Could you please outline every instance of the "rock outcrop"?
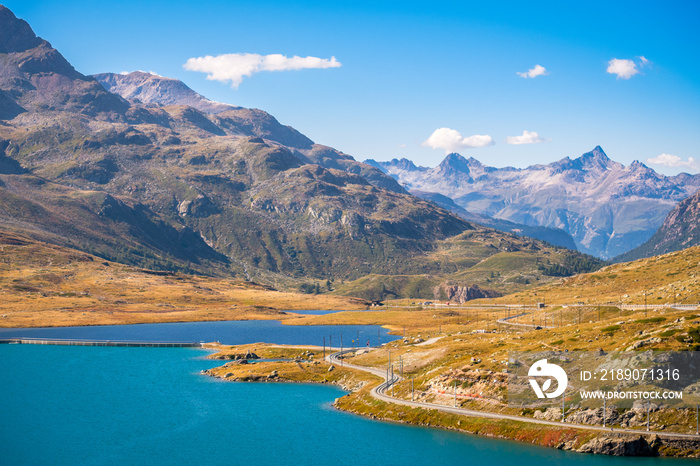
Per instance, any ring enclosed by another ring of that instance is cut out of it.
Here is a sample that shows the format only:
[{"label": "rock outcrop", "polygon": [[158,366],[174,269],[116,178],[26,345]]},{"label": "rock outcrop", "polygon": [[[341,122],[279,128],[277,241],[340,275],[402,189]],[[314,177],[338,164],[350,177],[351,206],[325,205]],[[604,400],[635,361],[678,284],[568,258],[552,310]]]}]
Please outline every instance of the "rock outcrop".
[{"label": "rock outcrop", "polygon": [[[593,439],[580,447],[576,451],[584,453],[588,453],[618,456],[656,456],[656,452],[653,446],[642,436],[632,436],[626,435],[614,436],[610,436],[598,437]],[[656,442],[650,438],[650,439],[655,446]]]},{"label": "rock outcrop", "polygon": [[449,301],[455,301],[461,303],[472,300],[482,298],[493,298],[501,296],[501,293],[491,290],[484,290],[475,285],[469,286],[445,285],[443,289]]}]

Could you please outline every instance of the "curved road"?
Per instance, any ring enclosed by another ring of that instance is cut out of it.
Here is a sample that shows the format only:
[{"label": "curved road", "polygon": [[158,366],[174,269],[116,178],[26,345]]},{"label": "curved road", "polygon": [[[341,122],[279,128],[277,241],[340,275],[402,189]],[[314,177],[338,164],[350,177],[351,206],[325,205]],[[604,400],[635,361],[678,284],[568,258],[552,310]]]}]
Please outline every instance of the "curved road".
[{"label": "curved road", "polygon": [[608,433],[644,434],[649,435],[655,434],[661,437],[680,438],[685,439],[700,440],[700,436],[692,434],[685,434],[654,431],[644,431],[618,428],[614,429],[600,426],[595,426],[565,422],[561,422],[537,419],[528,417],[488,412],[423,402],[404,400],[390,396],[386,392],[392,385],[403,379],[397,375],[388,378],[386,370],[352,364],[342,361],[337,357],[342,354],[351,353],[357,351],[353,349],[333,353],[325,358],[328,362],[363,371],[376,375],[385,381],[370,391],[372,397],[387,402],[412,407],[438,410],[444,412],[474,417],[523,422],[558,427],[564,427]]}]

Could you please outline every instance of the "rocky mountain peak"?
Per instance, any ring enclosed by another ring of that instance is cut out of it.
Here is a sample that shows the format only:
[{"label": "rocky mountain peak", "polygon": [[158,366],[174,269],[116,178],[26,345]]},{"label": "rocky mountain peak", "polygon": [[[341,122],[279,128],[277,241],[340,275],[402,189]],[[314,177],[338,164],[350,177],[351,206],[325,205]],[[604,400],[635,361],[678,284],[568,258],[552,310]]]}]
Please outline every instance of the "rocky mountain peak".
[{"label": "rocky mountain peak", "polygon": [[392,159],[390,163],[403,170],[410,171],[417,171],[418,167],[410,160],[405,158],[401,158],[400,160],[396,159]]},{"label": "rocky mountain peak", "polygon": [[193,90],[180,80],[161,76],[156,74],[140,71],[135,71],[130,73],[121,74],[113,73],[101,73],[93,76],[105,89],[130,101],[137,101],[145,104],[172,105],[187,105],[205,113],[216,114],[238,108],[231,105],[211,101]]},{"label": "rocky mountain peak", "polygon": [[0,53],[5,53],[22,52],[38,46],[44,41],[37,37],[27,22],[16,17],[13,12],[3,5],[0,5]]},{"label": "rocky mountain peak", "polygon": [[470,172],[470,165],[468,160],[461,155],[457,153],[449,153],[445,158],[438,167],[439,170],[446,173],[450,173],[459,172],[467,174],[471,173]]},{"label": "rocky mountain peak", "polygon": [[630,169],[636,169],[651,170],[651,169],[641,162],[637,160],[634,160],[629,166]]},{"label": "rocky mountain peak", "polygon": [[585,170],[597,169],[606,170],[616,163],[610,159],[600,146],[596,146],[593,150],[584,154],[573,162],[580,161],[580,169]]},{"label": "rocky mountain peak", "polygon": [[46,41],[36,36],[30,26],[24,21],[18,18],[6,7],[0,6],[0,53],[4,54],[0,74],[0,114],[5,119],[12,119],[26,111],[57,111],[64,110],[91,115],[104,112],[123,114],[128,110],[130,104],[119,97],[108,92],[94,80],[81,74],[55,49]]},{"label": "rocky mountain peak", "polygon": [[[655,171],[638,160],[634,160],[627,168],[630,173],[635,175],[639,179],[647,179],[652,180],[660,179],[664,178]],[[672,182],[671,178],[668,179]]]}]

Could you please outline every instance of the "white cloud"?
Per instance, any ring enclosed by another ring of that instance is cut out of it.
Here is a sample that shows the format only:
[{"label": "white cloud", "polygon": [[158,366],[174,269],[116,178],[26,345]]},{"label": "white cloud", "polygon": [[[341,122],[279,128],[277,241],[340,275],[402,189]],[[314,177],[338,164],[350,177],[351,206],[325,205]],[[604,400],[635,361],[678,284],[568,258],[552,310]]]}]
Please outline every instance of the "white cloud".
[{"label": "white cloud", "polygon": [[639,57],[640,61],[640,66],[647,66],[650,62],[648,59],[643,56],[641,56]]},{"label": "white cloud", "polygon": [[307,69],[320,69],[341,67],[341,63],[333,56],[329,59],[313,57],[302,57],[296,56],[290,57],[280,54],[263,55],[247,53],[237,53],[214,56],[208,56],[191,58],[182,66],[187,70],[207,73],[207,79],[231,83],[233,88],[238,88],[244,77],[249,77],[256,73],[263,71],[285,71]]},{"label": "white cloud", "polygon": [[[639,73],[639,70],[637,69],[637,65],[633,60],[629,59],[622,59],[612,58],[608,63],[607,73],[616,75],[618,79],[624,79],[626,80]],[[644,58],[640,64],[644,65],[649,61]]]},{"label": "white cloud", "polygon": [[443,127],[435,130],[427,140],[422,143],[422,146],[429,147],[435,149],[444,149],[446,153],[456,152],[463,149],[488,146],[494,144],[492,137],[488,135],[475,135],[464,137],[457,131],[453,129]]},{"label": "white cloud", "polygon": [[534,68],[531,69],[526,72],[516,72],[516,74],[525,79],[530,78],[534,78],[538,76],[547,75],[548,73],[546,69],[542,65],[537,64]]},{"label": "white cloud", "polygon": [[664,153],[656,157],[646,159],[646,163],[654,165],[659,165],[668,167],[679,168],[688,168],[692,170],[700,171],[700,163],[693,158],[689,156],[688,160],[684,160],[680,157],[675,155],[669,154]]},{"label": "white cloud", "polygon": [[527,144],[531,144],[545,142],[545,140],[539,136],[537,132],[531,132],[524,130],[522,135],[518,136],[510,136],[506,138],[506,143],[516,145]]}]

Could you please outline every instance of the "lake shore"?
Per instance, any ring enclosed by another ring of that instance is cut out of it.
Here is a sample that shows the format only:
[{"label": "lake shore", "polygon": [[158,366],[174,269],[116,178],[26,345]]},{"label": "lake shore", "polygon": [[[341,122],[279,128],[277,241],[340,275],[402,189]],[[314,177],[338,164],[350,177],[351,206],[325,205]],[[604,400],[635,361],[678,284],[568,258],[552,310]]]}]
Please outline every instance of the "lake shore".
[{"label": "lake shore", "polygon": [[[634,434],[616,432],[604,433],[568,427],[555,427],[504,419],[498,420],[453,414],[427,409],[403,406],[378,400],[371,396],[371,390],[383,381],[379,377],[366,372],[329,363],[324,359],[322,348],[260,344],[232,346],[212,344],[206,347],[217,352],[208,358],[230,361],[221,366],[203,371],[206,375],[230,382],[306,383],[336,384],[350,393],[334,401],[335,408],[373,419],[458,431],[470,434],[517,441],[547,447],[587,453],[621,456],[654,456],[696,458],[700,457],[700,440],[679,439],[641,432]],[[367,354],[372,351],[363,349],[359,351]]]}]

